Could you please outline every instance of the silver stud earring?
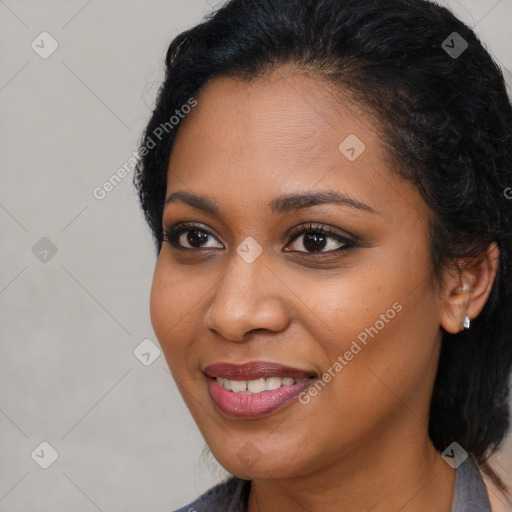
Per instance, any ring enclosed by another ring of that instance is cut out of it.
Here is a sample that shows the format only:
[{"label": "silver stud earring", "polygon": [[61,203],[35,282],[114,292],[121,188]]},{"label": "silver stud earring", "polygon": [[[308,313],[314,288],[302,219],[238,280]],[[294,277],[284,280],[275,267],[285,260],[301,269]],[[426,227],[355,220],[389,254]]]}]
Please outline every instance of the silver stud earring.
[{"label": "silver stud earring", "polygon": [[[465,315],[464,314],[462,325],[462,329],[469,329],[470,327],[471,320],[470,320],[469,316]],[[464,282],[463,285],[463,291],[468,291],[468,288],[467,283]]]}]

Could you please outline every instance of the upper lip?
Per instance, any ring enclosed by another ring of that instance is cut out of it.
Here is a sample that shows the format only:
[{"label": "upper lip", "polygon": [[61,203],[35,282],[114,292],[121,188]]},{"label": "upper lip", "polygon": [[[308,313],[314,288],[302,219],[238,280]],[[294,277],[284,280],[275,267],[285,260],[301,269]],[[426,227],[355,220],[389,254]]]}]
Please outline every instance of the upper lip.
[{"label": "upper lip", "polygon": [[253,361],[241,364],[235,364],[226,362],[222,362],[209,365],[203,370],[207,375],[214,378],[219,377],[234,380],[250,380],[268,377],[287,377],[295,379],[301,379],[315,376],[314,372],[299,369],[277,363],[262,361]]}]

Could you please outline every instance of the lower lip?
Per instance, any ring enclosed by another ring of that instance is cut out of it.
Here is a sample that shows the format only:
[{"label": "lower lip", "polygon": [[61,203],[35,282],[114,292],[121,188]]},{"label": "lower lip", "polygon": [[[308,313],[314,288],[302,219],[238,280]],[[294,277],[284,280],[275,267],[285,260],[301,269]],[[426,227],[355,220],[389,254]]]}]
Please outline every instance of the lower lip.
[{"label": "lower lip", "polygon": [[208,377],[208,388],[210,396],[220,411],[229,416],[239,418],[254,418],[270,414],[284,407],[293,401],[297,396],[314,382],[314,379],[309,379],[292,385],[284,386],[274,390],[264,391],[260,393],[236,393],[225,388],[217,382],[216,378]]}]

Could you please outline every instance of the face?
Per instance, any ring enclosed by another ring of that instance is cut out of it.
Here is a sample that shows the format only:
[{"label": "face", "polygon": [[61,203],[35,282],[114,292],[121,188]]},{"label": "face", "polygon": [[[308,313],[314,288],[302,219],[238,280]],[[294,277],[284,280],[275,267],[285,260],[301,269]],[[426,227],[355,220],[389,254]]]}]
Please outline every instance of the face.
[{"label": "face", "polygon": [[439,354],[441,301],[430,283],[430,255],[427,234],[430,211],[413,185],[400,179],[391,168],[374,119],[361,111],[348,97],[336,98],[329,86],[316,78],[279,71],[251,83],[220,77],[206,85],[197,97],[198,104],[181,124],[170,159],[167,184],[167,201],[162,221],[168,234],[155,268],[150,305],[152,325],[185,402],[216,459],[230,472],[242,478],[286,478],[311,473],[356,455],[370,458],[378,453],[395,453],[405,444],[425,437],[429,403]]}]

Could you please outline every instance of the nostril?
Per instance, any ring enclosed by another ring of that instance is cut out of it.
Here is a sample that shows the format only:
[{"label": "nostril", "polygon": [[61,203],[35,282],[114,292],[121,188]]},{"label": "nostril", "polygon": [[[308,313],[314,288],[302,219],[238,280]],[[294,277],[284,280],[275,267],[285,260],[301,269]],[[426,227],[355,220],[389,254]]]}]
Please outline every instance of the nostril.
[{"label": "nostril", "polygon": [[252,330],[247,332],[245,335],[245,336],[249,336],[252,333],[263,331],[264,332],[268,329],[262,328],[255,328],[257,329],[252,329]]}]

